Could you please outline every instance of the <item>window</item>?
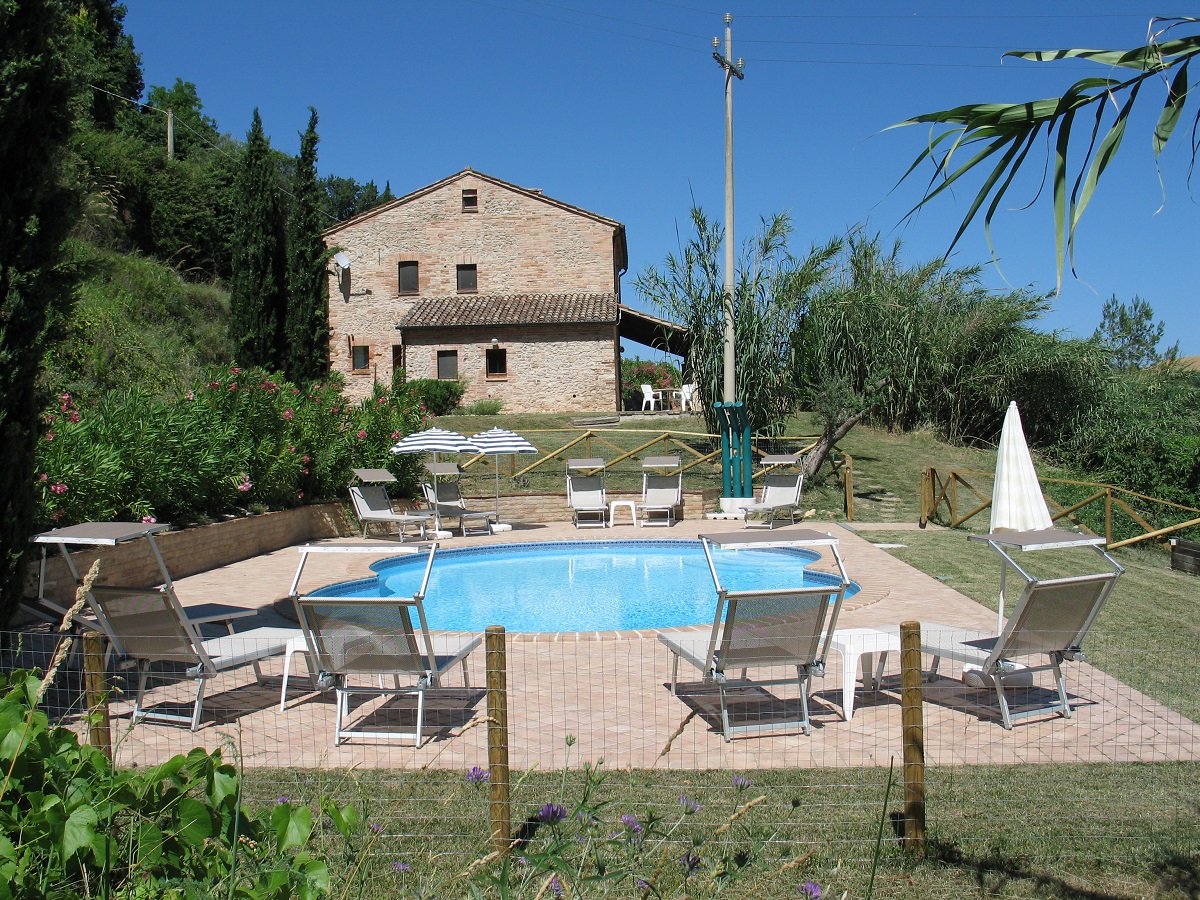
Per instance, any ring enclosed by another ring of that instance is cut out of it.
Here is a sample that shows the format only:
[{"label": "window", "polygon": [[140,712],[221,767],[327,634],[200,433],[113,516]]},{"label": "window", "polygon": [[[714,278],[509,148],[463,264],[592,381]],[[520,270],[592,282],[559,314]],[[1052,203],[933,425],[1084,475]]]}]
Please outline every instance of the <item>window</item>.
[{"label": "window", "polygon": [[458,362],[456,350],[439,350],[437,353],[437,378],[440,380],[457,380],[458,376]]},{"label": "window", "polygon": [[478,194],[476,189],[463,189],[461,194],[462,212],[467,213],[473,213],[478,212]]},{"label": "window", "polygon": [[415,261],[403,261],[398,263],[398,275],[399,295],[409,295],[419,293],[419,264]]},{"label": "window", "polygon": [[364,345],[356,345],[351,347],[352,355],[352,369],[357,370],[366,370],[369,366],[369,347]]},{"label": "window", "polygon": [[485,354],[486,362],[486,376],[490,378],[502,378],[507,376],[507,353],[506,349],[493,347],[486,350]]},{"label": "window", "polygon": [[477,266],[474,264],[461,264],[456,266],[457,276],[457,293],[476,293],[478,288],[477,273]]}]

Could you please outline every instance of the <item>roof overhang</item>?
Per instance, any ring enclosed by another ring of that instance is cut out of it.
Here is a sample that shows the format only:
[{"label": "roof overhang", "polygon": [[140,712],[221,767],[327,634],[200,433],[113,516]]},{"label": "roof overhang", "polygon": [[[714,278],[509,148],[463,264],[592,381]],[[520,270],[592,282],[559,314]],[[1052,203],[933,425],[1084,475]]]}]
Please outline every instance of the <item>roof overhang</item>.
[{"label": "roof overhang", "polygon": [[649,314],[621,303],[618,308],[619,314],[619,333],[621,337],[685,358],[691,343],[687,327]]}]

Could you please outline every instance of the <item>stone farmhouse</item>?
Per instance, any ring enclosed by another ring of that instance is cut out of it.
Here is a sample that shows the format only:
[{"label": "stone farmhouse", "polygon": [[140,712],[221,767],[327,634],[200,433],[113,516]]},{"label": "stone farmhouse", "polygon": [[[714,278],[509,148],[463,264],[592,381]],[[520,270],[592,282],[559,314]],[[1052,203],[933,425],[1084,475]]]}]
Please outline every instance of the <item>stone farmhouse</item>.
[{"label": "stone farmhouse", "polygon": [[366,397],[375,381],[390,383],[394,370],[403,368],[407,378],[461,379],[465,384],[464,405],[486,398],[502,401],[504,412],[609,412],[619,408],[621,336],[659,346],[670,325],[621,304],[621,277],[629,265],[623,224],[468,168],[325,231],[326,245],[340,251],[331,272],[329,312],[331,368],[345,375],[350,396]]}]

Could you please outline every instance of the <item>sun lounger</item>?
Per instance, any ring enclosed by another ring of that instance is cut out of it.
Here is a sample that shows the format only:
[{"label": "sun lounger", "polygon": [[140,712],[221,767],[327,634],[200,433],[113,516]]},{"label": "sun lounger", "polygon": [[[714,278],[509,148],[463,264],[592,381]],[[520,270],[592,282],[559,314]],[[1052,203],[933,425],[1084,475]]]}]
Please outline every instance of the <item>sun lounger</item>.
[{"label": "sun lounger", "polygon": [[780,515],[787,512],[789,523],[796,523],[803,481],[803,473],[772,473],[764,476],[763,491],[759,502],[744,507],[744,528],[773,528]]},{"label": "sun lounger", "polygon": [[492,524],[497,521],[497,512],[489,510],[469,509],[456,481],[441,481],[436,483],[422,482],[423,494],[435,517],[437,531],[443,531],[443,519],[457,519],[462,536],[490,533]]},{"label": "sun lounger", "polygon": [[[700,671],[705,685],[715,685],[719,695],[721,730],[727,743],[733,735],[798,728],[810,735],[809,698],[812,677],[824,675],[825,662],[845,591],[849,584],[833,537],[807,529],[783,534],[728,534],[700,535],[718,596],[712,627],[707,634],[659,633],[659,639],[672,653],[671,693],[679,696],[678,669],[681,659]],[[727,550],[780,546],[822,547],[830,550],[841,574],[840,584],[757,590],[731,590],[722,584],[714,555]],[[730,715],[728,691],[733,688],[752,688],[793,683],[800,689],[800,717],[792,719],[774,717],[745,724],[736,724]],[[794,669],[794,677],[748,677],[751,670]]]},{"label": "sun lounger", "polygon": [[608,519],[608,509],[603,476],[595,475],[577,475],[569,474],[567,478],[569,502],[573,513],[573,522],[577,528],[590,527],[605,527]]},{"label": "sun lounger", "polygon": [[[934,657],[929,673],[935,674],[942,657],[967,664],[963,678],[968,684],[993,688],[996,696],[1004,729],[1012,729],[1014,721],[1053,712],[1070,719],[1072,712],[1061,669],[1061,662],[1084,659],[1082,644],[1094,620],[1110,594],[1120,571],[1028,582],[1003,632],[999,636],[932,623],[922,623],[922,651]],[[1057,698],[1049,704],[1015,712],[1010,709],[1004,682],[1019,679],[1027,686],[1032,674],[1041,671],[1053,671]],[[1025,665],[1017,660],[1044,655],[1048,661],[1040,665]]]},{"label": "sun lounger", "polygon": [[[336,693],[335,746],[352,737],[378,738],[411,737],[418,748],[422,742],[426,693],[443,687],[443,678],[456,664],[462,667],[464,686],[470,687],[465,659],[482,641],[481,635],[432,635],[429,630],[423,604],[436,552],[436,544],[430,544],[421,587],[412,597],[349,597],[298,595],[299,569],[291,591],[311,657],[316,660],[319,684],[331,684]],[[416,722],[411,732],[347,727],[351,696],[395,697],[401,695],[417,696]]]},{"label": "sun lounger", "polygon": [[[144,589],[95,586],[91,594],[107,628],[119,641],[125,655],[137,662],[138,684],[132,717],[134,722],[146,719],[189,724],[193,732],[199,727],[207,683],[219,673],[247,665],[253,665],[258,681],[263,681],[259,660],[283,654],[289,641],[300,633],[298,629],[263,627],[207,640],[202,639],[171,592],[164,589]],[[197,686],[191,716],[145,708],[144,699],[151,666],[157,663],[169,664],[155,673],[156,677],[197,680]]]}]

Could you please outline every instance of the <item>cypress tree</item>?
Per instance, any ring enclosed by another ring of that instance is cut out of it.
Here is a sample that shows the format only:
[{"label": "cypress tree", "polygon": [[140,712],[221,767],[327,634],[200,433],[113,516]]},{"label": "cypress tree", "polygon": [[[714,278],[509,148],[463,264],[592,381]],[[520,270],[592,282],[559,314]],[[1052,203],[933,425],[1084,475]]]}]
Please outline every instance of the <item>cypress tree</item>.
[{"label": "cypress tree", "polygon": [[300,153],[293,183],[293,205],[288,223],[287,307],[284,355],[284,370],[290,380],[301,383],[323,378],[328,370],[328,281],[325,269],[327,253],[321,234],[321,208],[323,192],[318,183],[316,166],[318,138],[316,128],[318,118],[316,110],[310,107],[310,121],[301,141]]},{"label": "cypress tree", "polygon": [[243,155],[236,188],[235,226],[230,289],[230,334],[236,362],[243,367],[258,366],[275,370],[282,369],[281,342],[286,297],[284,243],[279,200],[269,143],[263,130],[261,117],[256,107]]},{"label": "cypress tree", "polygon": [[71,112],[76,85],[68,74],[66,41],[71,29],[61,0],[0,0],[0,191],[0,374],[0,447],[5,455],[0,470],[0,627],[8,624],[20,601],[25,583],[24,563],[30,537],[36,530],[35,451],[43,429],[38,417],[42,407],[37,388],[37,377],[45,349],[48,317],[63,312],[70,302],[70,285],[60,266],[62,246],[78,214],[77,195],[63,183],[63,152],[73,128]]}]

